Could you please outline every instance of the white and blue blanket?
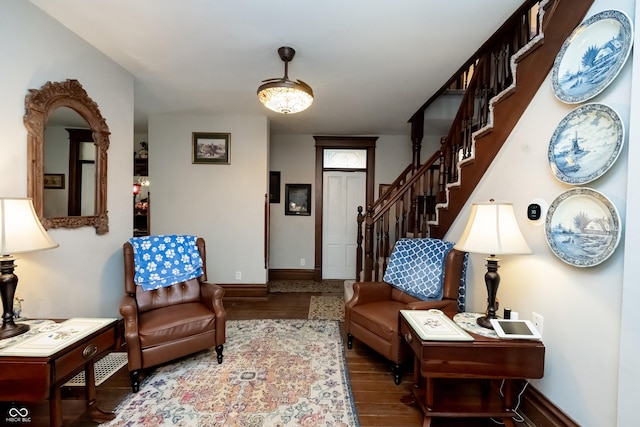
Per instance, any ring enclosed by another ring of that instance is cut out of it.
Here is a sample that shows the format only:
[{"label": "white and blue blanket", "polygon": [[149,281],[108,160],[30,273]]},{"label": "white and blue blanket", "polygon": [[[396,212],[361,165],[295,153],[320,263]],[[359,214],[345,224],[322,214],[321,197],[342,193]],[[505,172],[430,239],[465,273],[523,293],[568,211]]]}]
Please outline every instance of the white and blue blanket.
[{"label": "white and blue blanket", "polygon": [[[455,244],[438,239],[426,238],[409,238],[397,241],[392,252],[383,280],[400,290],[421,300],[441,300],[443,295],[443,282],[446,256]],[[464,312],[464,303],[466,283],[466,274],[467,260],[465,255],[464,268],[460,285],[458,303],[460,310]]]},{"label": "white and blue blanket", "polygon": [[133,247],[135,271],[134,281],[146,291],[168,286],[198,277],[203,274],[203,263],[196,245],[197,236],[185,235],[157,235],[130,238],[130,242]]}]

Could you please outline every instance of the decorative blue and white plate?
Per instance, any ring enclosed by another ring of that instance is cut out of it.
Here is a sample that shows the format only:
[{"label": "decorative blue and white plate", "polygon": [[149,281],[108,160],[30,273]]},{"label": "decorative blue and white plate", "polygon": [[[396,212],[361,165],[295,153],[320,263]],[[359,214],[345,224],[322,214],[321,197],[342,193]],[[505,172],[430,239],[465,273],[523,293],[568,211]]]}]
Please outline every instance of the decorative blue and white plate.
[{"label": "decorative blue and white plate", "polygon": [[624,144],[624,127],[621,119],[617,112],[607,105],[594,103],[580,106],[573,110],[560,122],[551,138],[548,151],[548,159],[553,173],[557,179],[566,183],[577,185],[588,183],[600,177],[615,163]]},{"label": "decorative blue and white plate", "polygon": [[598,265],[610,257],[618,245],[621,234],[621,225],[618,213],[613,204],[602,194],[592,189],[580,187],[564,192],[554,200],[549,208],[545,222],[545,232],[547,241],[554,254],[568,264],[579,267],[590,267]]},{"label": "decorative blue and white plate", "polygon": [[630,53],[633,42],[633,24],[629,17],[623,12],[615,10],[608,10],[593,15],[580,24],[565,41],[554,62],[552,73],[552,84],[554,93],[558,99],[566,103],[575,104],[586,101],[602,92],[616,77],[624,65]]}]

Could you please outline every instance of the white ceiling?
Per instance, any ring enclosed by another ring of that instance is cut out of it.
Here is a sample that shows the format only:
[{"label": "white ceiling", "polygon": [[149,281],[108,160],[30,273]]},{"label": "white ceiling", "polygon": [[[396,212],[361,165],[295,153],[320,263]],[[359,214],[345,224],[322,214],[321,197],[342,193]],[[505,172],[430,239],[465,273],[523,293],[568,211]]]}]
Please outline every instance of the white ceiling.
[{"label": "white ceiling", "polygon": [[[522,0],[127,0],[30,0],[36,5],[133,74],[135,78],[135,119],[137,132],[145,132],[149,114],[268,115],[272,132],[278,134],[310,134],[355,135],[406,134],[409,130],[408,119],[479,47],[522,4]],[[313,88],[316,101],[306,112],[286,116],[268,112],[257,100],[256,91],[262,80],[284,76],[284,65],[276,52],[281,45],[293,47],[297,54],[289,66],[289,78],[303,80]]]}]

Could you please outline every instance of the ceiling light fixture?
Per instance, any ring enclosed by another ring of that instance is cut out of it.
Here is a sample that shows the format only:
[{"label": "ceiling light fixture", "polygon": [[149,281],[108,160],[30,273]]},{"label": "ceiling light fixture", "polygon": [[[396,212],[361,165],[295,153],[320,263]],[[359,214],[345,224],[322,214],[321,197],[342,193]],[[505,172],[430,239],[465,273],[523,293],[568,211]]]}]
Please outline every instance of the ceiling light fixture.
[{"label": "ceiling light fixture", "polygon": [[261,103],[271,110],[283,114],[294,114],[305,110],[313,103],[313,92],[311,87],[301,80],[293,81],[289,80],[288,75],[288,64],[293,58],[295,54],[295,50],[290,47],[279,47],[278,52],[281,59],[285,62],[284,77],[264,80],[262,85],[258,88],[257,95]]}]

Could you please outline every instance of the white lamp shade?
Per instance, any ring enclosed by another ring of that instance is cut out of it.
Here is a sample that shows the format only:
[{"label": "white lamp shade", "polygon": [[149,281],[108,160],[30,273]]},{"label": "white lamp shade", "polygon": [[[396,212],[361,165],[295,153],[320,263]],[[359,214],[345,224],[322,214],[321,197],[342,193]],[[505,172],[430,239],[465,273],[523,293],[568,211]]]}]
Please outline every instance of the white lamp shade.
[{"label": "white lamp shade", "polygon": [[48,234],[40,222],[35,212],[31,199],[27,198],[0,198],[0,256],[43,250],[57,247],[58,245]]},{"label": "white lamp shade", "polygon": [[464,232],[454,248],[461,251],[494,255],[509,254],[528,254],[532,253],[519,228],[512,203],[498,203],[490,202],[488,203],[473,203],[470,216]]}]

